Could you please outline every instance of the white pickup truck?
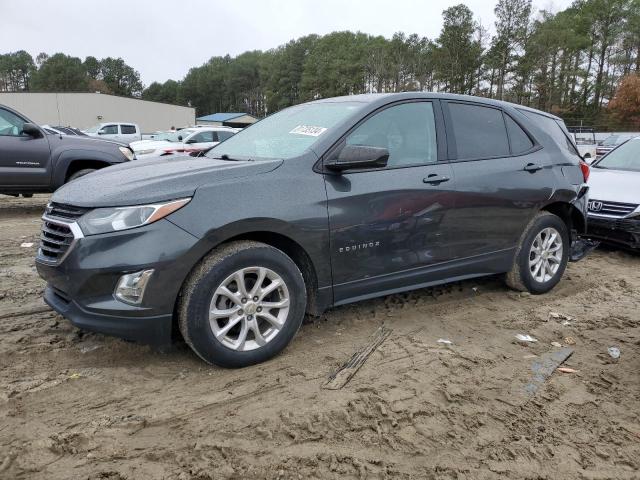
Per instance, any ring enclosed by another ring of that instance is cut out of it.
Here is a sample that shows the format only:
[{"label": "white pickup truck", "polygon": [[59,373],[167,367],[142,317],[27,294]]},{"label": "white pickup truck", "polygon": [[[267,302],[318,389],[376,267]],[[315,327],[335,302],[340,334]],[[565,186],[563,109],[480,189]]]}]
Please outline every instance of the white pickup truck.
[{"label": "white pickup truck", "polygon": [[84,131],[87,135],[121,142],[128,144],[142,139],[141,131],[138,125],[133,123],[117,122],[105,122],[96,125]]}]

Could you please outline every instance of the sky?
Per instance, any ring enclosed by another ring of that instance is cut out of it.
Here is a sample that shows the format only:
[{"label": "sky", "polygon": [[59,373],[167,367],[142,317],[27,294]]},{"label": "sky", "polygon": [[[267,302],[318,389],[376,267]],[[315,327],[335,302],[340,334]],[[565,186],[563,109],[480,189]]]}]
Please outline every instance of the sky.
[{"label": "sky", "polygon": [[[26,3],[13,0],[0,0],[0,54],[24,49],[34,57],[41,52],[51,54],[59,52],[82,58],[91,55],[100,59],[109,56],[123,58],[127,64],[139,71],[144,84],[171,79],[181,80],[191,67],[200,66],[213,56],[236,55],[249,50],[267,50],[286,43],[292,39],[313,33],[322,34],[343,30],[360,31],[389,38],[397,31],[433,38],[438,37],[442,24],[441,11],[462,1],[456,0],[255,0],[230,1],[200,0],[112,0],[108,2],[95,2],[84,0],[37,0]],[[465,0],[466,4],[484,26],[491,28],[495,18],[493,12],[496,0]],[[544,9],[556,12],[567,7],[572,0],[534,0],[534,10]]]}]

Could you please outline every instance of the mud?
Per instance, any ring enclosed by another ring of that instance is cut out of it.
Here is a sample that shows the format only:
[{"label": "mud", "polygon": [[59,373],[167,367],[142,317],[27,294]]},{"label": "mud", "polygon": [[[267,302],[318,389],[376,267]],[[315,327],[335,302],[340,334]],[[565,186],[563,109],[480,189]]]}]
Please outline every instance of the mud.
[{"label": "mud", "polygon": [[[224,370],[203,364],[183,343],[164,354],[132,343],[78,330],[61,317],[41,306],[43,283],[35,273],[34,257],[46,195],[29,199],[0,197],[0,479],[216,479],[227,478],[278,479],[338,478],[355,479],[640,479],[640,257],[613,250],[598,250],[579,263],[570,264],[564,280],[552,293],[538,297],[511,292],[495,277],[369,301],[329,311],[322,318],[309,320],[283,354],[268,363],[241,370]],[[330,375],[382,325],[394,330],[342,390],[322,389]],[[552,342],[571,346],[575,353],[563,364],[577,373],[553,373],[533,397],[523,391],[531,376],[531,363],[554,348]],[[515,333],[529,334],[539,341],[528,344],[516,341]],[[609,346],[619,346],[622,355],[615,361],[606,351]],[[454,342],[449,346],[437,342],[440,338]],[[34,247],[19,246],[33,241]]]}]

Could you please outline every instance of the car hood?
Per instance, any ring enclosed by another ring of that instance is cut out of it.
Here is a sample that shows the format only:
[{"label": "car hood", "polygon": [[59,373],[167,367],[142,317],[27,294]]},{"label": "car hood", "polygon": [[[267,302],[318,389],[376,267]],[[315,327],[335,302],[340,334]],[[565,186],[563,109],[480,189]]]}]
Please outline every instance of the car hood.
[{"label": "car hood", "polygon": [[100,138],[96,138],[88,136],[62,135],[48,135],[49,142],[57,146],[61,145],[70,147],[74,146],[83,147],[97,147],[109,145],[112,146],[122,146],[126,147],[129,146],[125,143]]},{"label": "car hood", "polygon": [[132,142],[129,146],[136,152],[142,150],[164,148],[168,148],[176,146],[180,147],[184,145],[180,142],[172,142],[164,140],[143,140],[141,141]]},{"label": "car hood", "polygon": [[282,160],[262,161],[232,161],[216,160],[205,157],[196,158],[190,156],[172,155],[144,160],[139,160],[105,168],[80,178],[65,185],[56,191],[51,198],[52,202],[91,208],[95,207],[140,205],[192,196],[198,187],[222,182],[237,178],[269,172],[275,169],[282,164]]},{"label": "car hood", "polygon": [[627,203],[640,204],[640,190],[637,189],[640,182],[640,172],[613,170],[608,170],[595,168],[591,168],[590,175],[588,182],[589,188],[589,198],[604,201]]}]

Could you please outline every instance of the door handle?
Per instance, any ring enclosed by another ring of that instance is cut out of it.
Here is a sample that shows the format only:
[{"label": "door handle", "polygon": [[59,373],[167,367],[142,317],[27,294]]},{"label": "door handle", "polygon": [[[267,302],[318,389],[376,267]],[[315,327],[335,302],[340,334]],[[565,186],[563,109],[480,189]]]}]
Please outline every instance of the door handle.
[{"label": "door handle", "polygon": [[429,175],[423,179],[423,183],[429,184],[432,185],[438,185],[442,183],[446,182],[450,180],[450,178],[445,176],[441,176],[436,174],[431,174]]},{"label": "door handle", "polygon": [[530,173],[534,173],[542,169],[543,168],[541,165],[533,163],[528,163],[524,168],[524,170],[530,172]]}]

